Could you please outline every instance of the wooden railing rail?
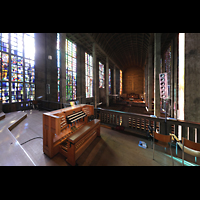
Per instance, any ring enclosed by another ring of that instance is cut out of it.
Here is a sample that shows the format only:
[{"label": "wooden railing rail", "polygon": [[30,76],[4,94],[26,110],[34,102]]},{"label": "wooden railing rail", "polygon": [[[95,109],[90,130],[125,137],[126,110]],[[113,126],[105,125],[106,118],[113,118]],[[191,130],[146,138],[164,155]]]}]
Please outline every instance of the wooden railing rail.
[{"label": "wooden railing rail", "polygon": [[119,125],[124,126],[126,131],[134,132],[135,133],[145,136],[147,135],[148,125],[152,127],[155,132],[156,128],[160,134],[168,135],[170,133],[174,134],[180,139],[183,137],[192,141],[200,143],[200,123],[191,122],[180,120],[172,119],[168,118],[166,122],[166,128],[165,125],[165,119],[161,117],[157,117],[146,115],[135,113],[126,112],[108,109],[96,108],[98,109],[94,109],[94,113],[95,117],[101,120],[101,123],[106,124],[111,126],[115,126]]}]

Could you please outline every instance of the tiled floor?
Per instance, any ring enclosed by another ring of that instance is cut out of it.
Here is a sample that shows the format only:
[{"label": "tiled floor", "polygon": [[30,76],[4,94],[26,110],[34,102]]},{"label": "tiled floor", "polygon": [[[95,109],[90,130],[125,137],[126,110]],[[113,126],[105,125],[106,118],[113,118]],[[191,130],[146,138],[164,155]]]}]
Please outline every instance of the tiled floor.
[{"label": "tiled floor", "polygon": [[[151,143],[145,139],[138,137],[128,133],[116,131],[102,127],[100,133],[102,137],[97,137],[92,143],[79,158],[77,161],[78,166],[167,166],[167,165],[171,166],[171,158],[167,155],[162,147],[156,146],[155,156],[155,160],[152,159],[152,155],[153,151],[151,147]],[[11,131],[18,141],[22,145],[24,149],[33,161],[36,166],[69,166],[69,164],[65,161],[65,157],[60,154],[58,154],[51,159],[43,153],[43,140],[39,138],[32,140],[27,143],[23,143],[35,137],[43,137],[42,114],[47,111],[30,110],[26,111],[27,117],[16,127]],[[148,147],[146,150],[138,146],[139,141],[141,140],[147,143]],[[181,161],[175,160],[173,165],[177,166],[181,165]],[[175,151],[173,149],[173,155],[175,155]]]}]

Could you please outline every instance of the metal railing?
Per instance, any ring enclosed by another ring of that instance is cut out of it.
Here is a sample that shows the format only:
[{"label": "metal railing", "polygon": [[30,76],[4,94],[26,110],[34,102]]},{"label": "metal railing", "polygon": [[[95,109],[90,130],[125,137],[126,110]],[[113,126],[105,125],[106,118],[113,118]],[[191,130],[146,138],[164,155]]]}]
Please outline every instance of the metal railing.
[{"label": "metal railing", "polygon": [[125,127],[125,131],[133,132],[140,135],[147,136],[148,124],[152,127],[155,132],[156,128],[160,134],[168,135],[170,133],[174,134],[181,140],[182,136],[183,137],[190,140],[194,142],[200,143],[200,123],[189,122],[180,120],[176,120],[168,118],[165,124],[165,118],[159,117],[157,118],[152,116],[133,113],[107,109],[98,108],[97,110],[96,107],[94,111],[95,117],[95,118],[99,118],[101,121],[101,123],[109,125],[114,127],[118,125],[123,126]]}]

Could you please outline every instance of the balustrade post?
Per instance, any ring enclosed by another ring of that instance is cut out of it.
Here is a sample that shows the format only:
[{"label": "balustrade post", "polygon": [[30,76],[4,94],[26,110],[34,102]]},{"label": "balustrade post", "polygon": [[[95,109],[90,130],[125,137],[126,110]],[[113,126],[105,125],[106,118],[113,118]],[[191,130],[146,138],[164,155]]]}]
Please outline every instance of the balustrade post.
[{"label": "balustrade post", "polygon": [[189,140],[190,140],[194,142],[195,142],[195,128],[191,127],[189,127]]}]

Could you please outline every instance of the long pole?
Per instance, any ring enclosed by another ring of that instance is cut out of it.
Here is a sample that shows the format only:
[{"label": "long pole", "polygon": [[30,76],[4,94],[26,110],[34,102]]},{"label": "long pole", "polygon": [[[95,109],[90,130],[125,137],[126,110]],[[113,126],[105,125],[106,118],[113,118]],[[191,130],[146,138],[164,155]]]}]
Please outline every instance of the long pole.
[{"label": "long pole", "polygon": [[167,114],[166,107],[167,109],[166,104],[167,100],[165,99],[164,98],[165,108],[165,135],[167,135]]}]

